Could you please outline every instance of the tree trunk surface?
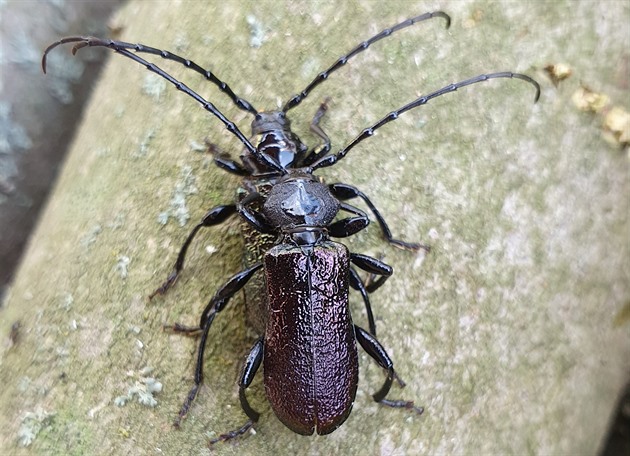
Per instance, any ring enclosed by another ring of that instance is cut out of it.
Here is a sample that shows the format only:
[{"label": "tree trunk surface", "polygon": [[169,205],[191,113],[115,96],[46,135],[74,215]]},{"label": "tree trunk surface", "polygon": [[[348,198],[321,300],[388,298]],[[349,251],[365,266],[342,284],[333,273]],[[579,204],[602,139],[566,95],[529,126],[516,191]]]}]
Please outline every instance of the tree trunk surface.
[{"label": "tree trunk surface", "polygon": [[[377,224],[344,241],[351,251],[382,257],[395,273],[371,298],[381,340],[407,387],[393,387],[388,398],[413,400],[426,409],[423,415],[379,406],[371,400],[386,376],[361,350],[359,387],[352,414],[338,430],[328,436],[304,437],[293,433],[277,420],[265,399],[261,370],[247,396],[262,415],[254,434],[213,448],[216,454],[262,455],[273,454],[597,454],[630,369],[630,304],[629,179],[627,151],[610,143],[601,127],[612,105],[629,111],[628,82],[629,5],[625,2],[557,2],[491,3],[460,1],[443,6],[454,20],[448,31],[439,17],[400,31],[352,59],[289,113],[295,131],[311,146],[318,143],[307,127],[321,101],[330,96],[329,109],[321,124],[338,150],[386,113],[443,86],[482,73],[513,70],[533,76],[543,86],[540,102],[533,104],[535,88],[517,79],[498,79],[463,88],[406,113],[352,150],[343,161],[321,173],[327,181],[353,184],[371,197],[397,238],[428,243],[433,249],[427,255],[394,249],[382,240]],[[5,338],[0,357],[0,447],[5,455],[184,455],[209,453],[208,440],[245,423],[238,401],[238,371],[256,335],[246,327],[241,293],[217,317],[206,344],[204,385],[179,431],[171,426],[192,384],[198,340],[162,331],[164,323],[194,324],[219,285],[242,268],[243,241],[236,217],[217,227],[203,229],[192,245],[179,281],[165,296],[146,298],[166,277],[186,236],[208,208],[233,202],[239,179],[216,168],[203,143],[206,139],[237,159],[243,145],[197,102],[133,61],[116,54],[109,60],[76,134],[71,152],[0,313],[0,333]],[[259,110],[278,108],[352,47],[390,25],[433,9],[433,4],[398,2],[127,2],[110,24],[119,39],[169,50],[208,68]],[[248,136],[251,117],[199,74],[155,56],[142,54],[217,106]],[[597,113],[580,111],[574,102],[581,85],[608,96],[608,107]],[[62,63],[108,49],[82,49],[73,58],[68,44],[51,52],[48,79]],[[543,68],[567,63],[573,74],[555,87]],[[358,295],[350,293],[354,323],[367,327],[367,319]]]}]

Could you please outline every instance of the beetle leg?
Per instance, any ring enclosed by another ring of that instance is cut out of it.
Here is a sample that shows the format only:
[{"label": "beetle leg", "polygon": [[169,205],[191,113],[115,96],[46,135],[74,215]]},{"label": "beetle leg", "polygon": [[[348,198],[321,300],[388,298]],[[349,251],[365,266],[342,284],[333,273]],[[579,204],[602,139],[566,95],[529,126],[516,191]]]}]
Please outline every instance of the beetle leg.
[{"label": "beetle leg", "polygon": [[380,390],[373,395],[373,399],[377,402],[381,404],[396,408],[405,408],[413,410],[420,415],[424,411],[423,407],[416,407],[413,401],[397,400],[389,400],[385,398],[388,393],[395,378],[399,380],[395,374],[392,361],[382,345],[378,341],[378,340],[363,329],[355,325],[355,331],[356,339],[367,353],[383,368],[387,371],[387,377],[384,384]]},{"label": "beetle leg", "polygon": [[388,276],[379,276],[378,278],[374,278],[378,275],[374,273],[370,273],[366,279],[364,284],[368,293],[372,293],[382,286],[385,281],[390,277]]},{"label": "beetle leg", "polygon": [[[360,268],[371,274],[368,279],[364,284],[368,293],[371,293],[378,289],[391,275],[393,273],[393,269],[385,263],[375,258],[366,255],[351,253],[350,258],[353,263]],[[381,276],[377,279],[372,279],[376,275]]]},{"label": "beetle leg", "polygon": [[376,329],[375,322],[369,299],[368,293],[365,286],[363,282],[356,271],[352,268],[350,268],[349,281],[350,286],[354,289],[359,291],[361,294],[365,305],[370,331],[372,335],[376,336]]},{"label": "beetle leg", "polygon": [[220,441],[226,441],[244,434],[258,421],[260,414],[251,407],[245,395],[245,391],[251,384],[255,375],[259,368],[263,358],[264,347],[263,338],[261,337],[256,342],[252,348],[244,364],[239,385],[239,398],[242,407],[249,419],[244,425],[237,429],[233,430],[221,435],[217,438],[210,440],[209,444],[212,445]]},{"label": "beetle leg", "polygon": [[218,146],[212,143],[207,139],[205,141],[209,153],[212,154],[215,165],[228,172],[240,176],[251,176],[251,172],[239,163],[231,159],[228,154],[220,150]]},{"label": "beetle leg", "polygon": [[260,193],[254,192],[244,197],[237,205],[237,210],[242,217],[258,231],[264,234],[270,234],[274,232],[274,227],[267,222],[262,213],[249,209],[247,206],[255,202],[264,200],[264,197]]},{"label": "beetle leg", "polygon": [[351,217],[339,220],[327,226],[327,229],[331,237],[337,237],[341,238],[350,236],[355,234],[362,230],[369,225],[369,219],[366,213],[355,207],[342,202],[340,202],[340,209],[357,215],[357,217]]},{"label": "beetle leg", "polygon": [[419,243],[412,243],[395,239],[393,237],[391,231],[388,226],[383,217],[368,197],[368,196],[355,187],[347,184],[339,183],[329,184],[329,189],[334,196],[340,200],[345,200],[359,197],[365,202],[375,217],[379,225],[384,236],[388,242],[397,247],[408,250],[416,251],[422,249],[429,253],[430,247]]},{"label": "beetle leg", "polygon": [[174,284],[177,279],[179,274],[183,268],[185,258],[188,248],[198,231],[203,227],[207,227],[219,224],[223,222],[229,217],[236,213],[236,205],[221,205],[211,209],[205,214],[200,223],[195,226],[188,236],[186,240],[181,248],[174,266],[173,270],[164,283],[148,296],[151,299],[158,294],[162,295]]},{"label": "beetle leg", "polygon": [[220,168],[232,174],[240,176],[249,176],[252,174],[242,166],[242,165],[235,161],[221,156],[215,156],[214,159],[215,164]]},{"label": "beetle leg", "polygon": [[365,255],[354,253],[350,253],[350,261],[363,270],[370,273],[370,279],[374,275],[379,275],[380,277],[369,284],[361,279],[354,269],[350,267],[350,273],[349,282],[351,287],[361,293],[365,305],[369,323],[370,333],[376,337],[376,327],[368,295],[380,287],[391,275],[393,270],[390,266],[375,258]]},{"label": "beetle leg", "polygon": [[240,176],[250,176],[251,172],[235,161],[222,155],[214,155],[214,163],[220,168],[232,174]]},{"label": "beetle leg", "polygon": [[204,310],[200,319],[200,325],[197,327],[190,327],[177,324],[164,326],[165,329],[169,329],[175,332],[183,332],[189,334],[194,334],[201,333],[201,337],[198,348],[196,368],[195,369],[194,384],[180,410],[178,417],[174,423],[174,427],[179,427],[181,420],[187,415],[188,411],[198,392],[200,386],[203,380],[203,362],[206,343],[210,327],[217,313],[223,310],[231,298],[239,291],[240,291],[249,280],[258,270],[262,268],[262,263],[257,263],[249,268],[234,275],[217,291]]},{"label": "beetle leg", "polygon": [[328,109],[328,103],[330,102],[330,98],[326,98],[320,105],[310,125],[310,130],[324,142],[310,151],[309,151],[303,163],[304,167],[313,163],[318,159],[328,154],[331,149],[331,142],[328,136],[319,125],[322,118]]}]

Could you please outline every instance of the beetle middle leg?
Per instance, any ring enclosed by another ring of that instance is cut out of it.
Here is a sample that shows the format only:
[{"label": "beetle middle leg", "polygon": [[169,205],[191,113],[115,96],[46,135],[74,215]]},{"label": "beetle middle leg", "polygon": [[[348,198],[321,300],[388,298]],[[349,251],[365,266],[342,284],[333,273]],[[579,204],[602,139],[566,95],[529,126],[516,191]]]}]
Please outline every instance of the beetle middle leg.
[{"label": "beetle middle leg", "polygon": [[[379,275],[379,286],[392,275],[393,269],[388,265],[375,258],[360,254],[351,253],[350,258],[351,262],[363,270],[375,275]],[[363,281],[354,268],[350,268],[349,284],[353,289],[357,290],[361,293],[366,309],[369,324],[370,332],[373,336],[376,336],[376,328],[374,319],[368,294],[375,290],[378,286],[371,290]]]},{"label": "beetle middle leg", "polygon": [[[393,270],[390,266],[378,259],[365,255],[353,253],[351,256],[351,261],[361,269],[369,273],[368,279],[364,283],[366,289],[368,293],[371,293],[378,289],[392,275]],[[379,276],[379,279],[374,279],[374,276]]]},{"label": "beetle middle leg", "polygon": [[212,208],[208,211],[197,225],[193,229],[188,236],[181,248],[174,266],[173,270],[169,275],[162,285],[149,295],[149,300],[158,294],[163,295],[176,281],[179,274],[183,268],[185,257],[190,244],[199,230],[203,227],[207,227],[223,223],[229,217],[236,213],[236,205],[223,205]]},{"label": "beetle middle leg", "polygon": [[429,253],[431,247],[418,243],[412,243],[395,239],[383,217],[368,197],[368,196],[355,187],[347,184],[339,183],[329,184],[329,189],[334,196],[340,200],[346,200],[358,197],[364,201],[375,217],[382,231],[384,236],[389,243],[397,247],[408,250],[416,251],[422,249]]},{"label": "beetle middle leg", "polygon": [[395,373],[393,366],[393,362],[383,347],[376,338],[360,327],[355,325],[355,335],[357,340],[365,351],[384,369],[387,371],[387,377],[383,385],[380,390],[373,394],[373,399],[377,402],[381,404],[396,408],[404,408],[412,410],[419,414],[423,413],[423,407],[416,407],[413,401],[397,400],[389,400],[385,398],[389,392],[394,379],[397,379],[401,386],[404,386]]},{"label": "beetle middle leg", "polygon": [[[199,326],[194,327],[190,327],[178,324],[169,325],[165,325],[164,328],[177,332],[193,335],[201,334],[201,338],[199,342],[196,367],[195,369],[194,384],[181,408],[177,419],[175,420],[174,425],[178,428],[181,421],[187,414],[189,409],[196,397],[200,386],[203,380],[203,364],[205,348],[209,330],[217,313],[223,310],[233,296],[240,291],[255,273],[262,268],[262,263],[258,263],[232,276],[216,293],[210,301],[202,313]],[[245,411],[251,417],[244,406]]]}]

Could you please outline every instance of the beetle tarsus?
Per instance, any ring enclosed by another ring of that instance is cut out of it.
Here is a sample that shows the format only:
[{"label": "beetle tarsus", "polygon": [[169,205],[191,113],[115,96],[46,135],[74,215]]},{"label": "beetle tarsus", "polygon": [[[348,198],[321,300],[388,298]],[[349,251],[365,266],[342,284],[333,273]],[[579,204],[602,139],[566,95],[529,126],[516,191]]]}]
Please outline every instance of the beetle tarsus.
[{"label": "beetle tarsus", "polygon": [[423,250],[427,253],[430,253],[431,247],[427,245],[419,243],[413,243],[395,239],[389,239],[388,242],[394,246],[403,250],[412,251],[416,251]]},{"label": "beetle tarsus", "polygon": [[157,295],[163,295],[174,285],[177,280],[179,272],[178,270],[174,270],[168,277],[166,281],[159,287],[153,292],[148,296],[149,300],[151,300]]},{"label": "beetle tarsus", "polygon": [[210,440],[209,443],[209,447],[221,441],[225,442],[240,436],[252,429],[254,424],[252,420],[248,420],[245,424],[238,429],[222,434],[218,437]]},{"label": "beetle tarsus", "polygon": [[378,403],[386,406],[394,408],[404,408],[412,411],[420,415],[424,412],[424,407],[415,406],[413,401],[397,400],[393,400],[383,399]]},{"label": "beetle tarsus", "polygon": [[173,423],[174,428],[180,428],[181,422],[187,415],[189,410],[197,395],[199,390],[200,384],[195,384],[191,389],[186,399],[179,412],[178,416]]},{"label": "beetle tarsus", "polygon": [[183,333],[186,335],[197,336],[202,330],[202,328],[198,326],[189,326],[183,325],[179,323],[175,323],[173,324],[164,324],[162,328],[166,331],[170,331],[176,333]]},{"label": "beetle tarsus", "polygon": [[398,383],[401,388],[403,388],[407,385],[406,384],[398,375],[394,370],[393,376],[394,380]]}]

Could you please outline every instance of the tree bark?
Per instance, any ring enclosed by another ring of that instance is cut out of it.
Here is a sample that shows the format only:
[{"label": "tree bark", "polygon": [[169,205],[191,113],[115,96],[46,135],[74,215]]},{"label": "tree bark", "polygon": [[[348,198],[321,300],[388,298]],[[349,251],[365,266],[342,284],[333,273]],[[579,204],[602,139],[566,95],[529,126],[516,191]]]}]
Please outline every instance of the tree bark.
[{"label": "tree bark", "polygon": [[[351,151],[338,165],[321,173],[328,182],[348,182],[369,194],[398,238],[432,245],[427,256],[393,249],[381,239],[377,224],[344,241],[352,251],[380,256],[395,269],[394,275],[372,298],[379,334],[407,388],[393,389],[389,397],[413,400],[426,408],[423,415],[381,407],[370,400],[385,376],[365,354],[361,354],[359,393],[346,424],[329,436],[305,438],[290,432],[271,414],[259,377],[247,395],[262,416],[254,435],[214,448],[220,454],[596,454],[630,367],[630,335],[627,316],[630,287],[628,228],[630,186],[627,157],[601,137],[602,114],[583,113],[570,100],[582,83],[628,110],[627,78],[628,8],[623,2],[509,3],[454,2],[444,9],[454,20],[448,32],[440,18],[418,24],[378,43],[340,69],[289,114],[295,130],[308,145],[317,143],[307,128],[321,100],[332,98],[322,125],[337,150],[386,113],[447,84],[482,73],[511,70],[530,74],[542,84],[542,100],[534,105],[534,88],[520,80],[500,79],[464,88],[405,114]],[[16,340],[6,342],[0,361],[0,446],[9,454],[205,454],[208,439],[241,425],[246,419],[238,404],[237,375],[255,334],[245,328],[242,298],[237,298],[217,317],[206,348],[205,383],[180,431],[170,426],[192,384],[197,340],[163,332],[164,323],[195,324],[211,295],[241,265],[242,243],[237,220],[204,230],[193,243],[179,282],[164,297],[146,298],[168,275],[186,235],[209,207],[233,202],[238,179],[215,168],[203,145],[206,138],[237,159],[242,146],[210,112],[137,64],[118,55],[110,59],[75,137],[73,148],[0,314],[2,335],[18,324]],[[275,109],[356,44],[390,25],[429,10],[403,2],[276,2],[131,2],[121,9],[112,24],[121,28],[120,39],[174,51],[209,69],[260,110]],[[143,55],[211,101],[247,135],[251,118],[210,83],[180,65]],[[551,63],[569,63],[574,75],[554,88],[541,68]],[[353,321],[367,326],[360,299],[352,293]],[[68,46],[52,51],[60,58],[72,58]],[[108,51],[82,48],[78,54]]]}]

